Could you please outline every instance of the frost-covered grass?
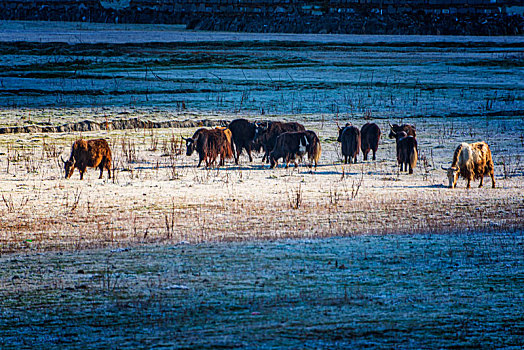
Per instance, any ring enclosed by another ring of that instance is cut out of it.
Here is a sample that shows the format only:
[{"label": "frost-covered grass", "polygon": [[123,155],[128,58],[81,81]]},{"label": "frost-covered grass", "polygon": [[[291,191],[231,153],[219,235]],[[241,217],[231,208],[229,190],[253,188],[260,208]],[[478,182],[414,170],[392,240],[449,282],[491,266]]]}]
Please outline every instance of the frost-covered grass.
[{"label": "frost-covered grass", "polygon": [[[0,22],[0,126],[57,125],[89,119],[101,122],[114,119],[185,120],[250,118],[297,120],[320,135],[323,151],[319,169],[268,169],[257,156],[251,165],[243,155],[240,167],[229,162],[221,169],[197,169],[195,156],[186,158],[180,136],[190,136],[195,129],[114,130],[97,132],[0,134],[0,348],[148,348],[162,346],[177,348],[366,348],[523,348],[523,231],[524,142],[522,62],[522,38],[281,35],[187,32],[170,26],[13,22]],[[448,165],[459,142],[488,141],[494,156],[497,188],[465,189],[463,180],[451,191],[441,165]],[[70,180],[64,180],[60,157],[68,158],[72,141],[81,138],[107,138],[113,151],[114,179],[98,180],[98,172],[91,168],[81,182],[77,171]],[[376,161],[342,166],[335,122],[363,125],[365,117],[378,123],[383,133]],[[420,156],[414,176],[397,173],[394,141],[387,139],[387,119],[416,123]]]},{"label": "frost-covered grass", "polygon": [[505,115],[524,110],[522,72],[524,54],[521,37],[484,38],[452,37],[292,35],[187,32],[165,26],[114,26],[26,23],[1,23],[5,30],[0,36],[0,101],[3,106],[22,107],[33,106],[42,107],[153,106],[196,111],[262,114],[301,114],[320,113],[361,115],[370,111],[375,117],[392,118],[435,115],[495,113]]},{"label": "frost-covered grass", "polygon": [[3,349],[34,348],[112,348],[147,348],[159,346],[174,348],[396,348],[523,348],[524,281],[523,259],[524,237],[520,231],[512,234],[482,233],[435,235],[371,235],[319,240],[279,240],[270,242],[186,244],[170,246],[150,246],[122,249],[2,256],[0,260],[2,267],[0,297],[0,345]]},{"label": "frost-covered grass", "polygon": [[[394,142],[383,135],[376,162],[372,161],[350,165],[341,165],[339,146],[334,140],[337,132],[333,121],[321,121],[321,116],[293,116],[319,134],[323,149],[320,165],[313,173],[308,167],[269,170],[257,156],[251,165],[243,155],[239,167],[229,161],[220,169],[196,169],[196,155],[187,158],[181,138],[191,136],[195,129],[118,130],[83,133],[5,134],[0,139],[0,250],[4,252],[22,251],[71,250],[87,248],[131,246],[154,242],[174,243],[182,241],[198,242],[317,237],[363,234],[493,231],[506,232],[522,228],[523,141],[524,126],[522,120],[507,118],[428,118],[417,121],[420,158],[414,175],[399,174],[396,167]],[[491,189],[488,181],[486,187],[465,190],[465,180],[459,180],[457,190],[446,189],[447,179],[441,166],[450,164],[454,150],[460,142],[486,140],[491,147],[496,167],[497,189]],[[71,179],[65,181],[60,160],[69,156],[71,142],[80,137],[107,139],[113,151],[114,178],[98,180],[98,171],[89,169],[83,182],[76,171]],[[11,119],[20,113],[53,120],[53,113],[57,113],[59,119],[66,115],[80,116],[85,110],[57,110],[46,110],[45,116],[34,110],[3,112],[4,119]],[[160,111],[134,109],[131,116],[159,120],[173,117]],[[117,116],[122,110],[104,109],[108,116]],[[387,135],[387,123],[378,121],[383,133]],[[359,127],[365,121],[350,119]],[[222,114],[220,119],[232,119],[236,117]]]}]

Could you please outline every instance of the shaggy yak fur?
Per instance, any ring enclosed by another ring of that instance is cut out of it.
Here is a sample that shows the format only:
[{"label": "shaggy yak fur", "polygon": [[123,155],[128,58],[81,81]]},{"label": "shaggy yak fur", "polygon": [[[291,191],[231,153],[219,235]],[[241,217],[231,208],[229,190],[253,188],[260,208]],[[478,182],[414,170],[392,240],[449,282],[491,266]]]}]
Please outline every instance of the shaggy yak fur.
[{"label": "shaggy yak fur", "polygon": [[408,171],[409,166],[409,174],[413,174],[413,170],[416,166],[417,160],[418,160],[417,141],[415,137],[408,135],[403,131],[402,131],[395,134],[396,142],[397,160],[400,167],[400,171]]},{"label": "shaggy yak fur", "polygon": [[288,168],[289,162],[293,161],[296,169],[298,166],[296,159],[298,157],[302,157],[307,151],[309,144],[306,132],[303,131],[299,132],[285,132],[278,136],[275,146],[273,150],[270,154],[271,169],[278,165],[278,159],[282,157],[286,165],[285,167]]},{"label": "shaggy yak fur", "polygon": [[232,133],[232,138],[234,146],[235,160],[235,164],[239,165],[238,164],[240,155],[242,154],[242,150],[245,149],[248,155],[250,163],[253,159],[251,153],[254,148],[255,128],[255,124],[245,119],[241,118],[233,120],[229,125],[228,128]]},{"label": "shaggy yak fur", "polygon": [[278,136],[285,132],[305,131],[305,127],[301,124],[296,122],[272,122],[266,127],[257,124],[255,136],[255,142],[261,146],[265,150],[265,154],[263,158],[263,162],[265,159],[269,163],[269,156],[272,150],[274,149]]},{"label": "shaggy yak fur", "polygon": [[339,135],[337,141],[341,143],[342,150],[342,154],[344,157],[344,163],[348,165],[348,159],[350,164],[354,162],[355,164],[357,161],[357,156],[361,147],[361,136],[360,131],[358,128],[347,123],[344,128],[339,128]]},{"label": "shaggy yak fur", "polygon": [[191,138],[184,139],[186,142],[186,155],[189,156],[196,150],[199,156],[199,162],[197,166],[198,168],[205,159],[206,164],[206,168],[216,163],[216,159],[220,156],[219,166],[224,165],[225,159],[229,159],[233,157],[233,154],[231,146],[231,135],[230,131],[219,128],[215,129],[208,129],[202,128],[197,130]]},{"label": "shaggy yak fur", "polygon": [[102,139],[88,140],[79,139],[73,143],[70,157],[68,161],[62,160],[64,163],[65,176],[67,179],[71,177],[75,168],[78,168],[80,173],[80,179],[82,180],[87,167],[100,168],[100,174],[99,179],[101,179],[103,174],[103,169],[107,169],[108,174],[108,178],[111,178],[111,168],[112,154],[109,146],[106,140]]},{"label": "shaggy yak fur", "polygon": [[495,188],[494,169],[494,165],[491,152],[487,143],[483,142],[471,143],[473,144],[464,143],[460,144],[455,150],[451,167],[447,168],[443,167],[447,172],[449,183],[449,188],[455,188],[459,175],[467,180],[467,188],[470,188],[471,181],[478,179],[480,180],[479,188],[483,186],[483,180],[484,176],[490,176],[492,181],[492,188]]},{"label": "shaggy yak fur", "polygon": [[322,149],[321,148],[320,140],[319,139],[315,132],[310,130],[307,130],[303,133],[305,133],[308,143],[306,150],[308,154],[308,158],[310,162],[310,163],[309,167],[312,168],[313,164],[313,162],[316,170],[318,163],[318,162],[320,158]]},{"label": "shaggy yak fur", "polygon": [[361,149],[363,153],[363,160],[366,161],[368,157],[368,153],[372,150],[373,154],[372,160],[376,160],[376,153],[381,135],[381,131],[377,124],[373,123],[367,123],[362,126],[361,131]]}]

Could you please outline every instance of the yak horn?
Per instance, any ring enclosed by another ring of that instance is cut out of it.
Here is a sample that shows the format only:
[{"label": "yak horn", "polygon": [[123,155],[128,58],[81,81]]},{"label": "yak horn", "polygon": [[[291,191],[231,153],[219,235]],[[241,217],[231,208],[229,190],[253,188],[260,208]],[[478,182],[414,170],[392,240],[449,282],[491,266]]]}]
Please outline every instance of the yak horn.
[{"label": "yak horn", "polygon": [[446,171],[449,169],[441,165],[441,168]]},{"label": "yak horn", "polygon": [[65,159],[64,161],[62,156],[60,156],[60,160],[65,164],[66,162]]}]

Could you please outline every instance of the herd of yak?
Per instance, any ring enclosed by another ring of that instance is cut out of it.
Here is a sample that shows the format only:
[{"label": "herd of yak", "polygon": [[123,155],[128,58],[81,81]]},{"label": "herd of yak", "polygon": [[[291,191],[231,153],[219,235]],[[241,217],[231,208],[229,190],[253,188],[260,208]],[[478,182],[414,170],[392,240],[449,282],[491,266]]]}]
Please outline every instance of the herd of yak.
[{"label": "herd of yak", "polygon": [[[224,165],[226,159],[234,159],[237,165],[242,151],[246,151],[250,162],[253,162],[251,151],[264,152],[263,161],[270,163],[271,168],[276,167],[280,158],[288,166],[292,160],[297,168],[297,161],[307,154],[310,164],[316,168],[321,154],[320,140],[314,131],[306,130],[302,124],[295,122],[252,122],[242,118],[233,120],[227,127],[200,128],[189,138],[183,138],[186,144],[186,155],[191,156],[195,151],[199,157],[198,167],[204,162],[206,167],[215,166],[218,159],[218,166]],[[480,179],[479,187],[483,187],[483,177],[489,175],[492,180],[492,187],[495,188],[494,167],[490,149],[484,141],[471,144],[462,143],[455,150],[451,167],[442,169],[447,171],[450,188],[455,188],[459,175],[467,180],[467,188],[470,188],[470,182],[475,179]],[[67,161],[63,160],[66,179],[71,177],[75,168],[79,169],[81,180],[87,167],[99,168],[101,178],[105,168],[111,178],[111,151],[106,139],[95,140],[78,140],[73,143],[71,154]],[[381,133],[380,129],[376,123],[365,123],[361,129],[349,123],[339,128],[337,141],[341,143],[341,149],[345,164],[357,162],[357,156],[362,149],[364,160],[367,160],[369,152],[373,150],[373,160],[375,160]],[[418,150],[415,126],[410,124],[389,124],[390,128],[389,137],[396,140],[397,160],[401,171],[406,171],[412,174],[418,160]]]}]

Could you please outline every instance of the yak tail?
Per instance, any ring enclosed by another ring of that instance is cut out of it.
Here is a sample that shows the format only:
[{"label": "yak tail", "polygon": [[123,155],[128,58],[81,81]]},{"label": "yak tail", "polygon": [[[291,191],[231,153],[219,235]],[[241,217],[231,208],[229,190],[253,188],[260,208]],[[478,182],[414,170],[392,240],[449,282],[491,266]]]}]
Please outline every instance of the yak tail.
[{"label": "yak tail", "polygon": [[315,164],[315,169],[317,165],[321,155],[321,146],[320,142],[316,142],[312,149],[310,154],[308,154],[310,161]]},{"label": "yak tail", "polygon": [[229,159],[233,158],[233,150],[232,143],[228,142],[225,143],[224,152],[224,157],[225,159]]},{"label": "yak tail", "polygon": [[417,160],[418,158],[418,154],[416,146],[411,153],[410,156],[410,165],[411,169],[414,169],[416,166]]}]

